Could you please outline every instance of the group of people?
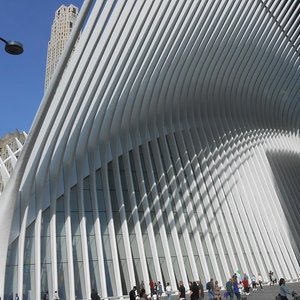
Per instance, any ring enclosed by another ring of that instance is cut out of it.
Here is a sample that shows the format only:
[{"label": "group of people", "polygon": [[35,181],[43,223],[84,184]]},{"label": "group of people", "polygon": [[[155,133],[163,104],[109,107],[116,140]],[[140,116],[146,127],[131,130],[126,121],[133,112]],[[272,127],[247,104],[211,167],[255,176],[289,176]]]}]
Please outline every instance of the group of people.
[{"label": "group of people", "polygon": [[226,299],[228,299],[233,300],[234,296],[235,296],[237,300],[239,300],[241,299],[241,295],[244,294],[249,295],[250,293],[249,279],[247,275],[245,273],[244,276],[242,278],[238,278],[237,274],[235,274],[226,282],[225,289],[226,287],[226,291],[224,295]]},{"label": "group of people", "polygon": [[[196,281],[190,281],[188,291],[186,289],[183,283],[183,281],[179,281],[177,293],[180,300],[186,299],[187,295],[191,300],[204,300],[204,291],[207,290],[208,294],[208,299],[213,300],[222,300],[221,290],[218,281],[211,278],[209,282],[205,283],[205,288],[203,284],[200,280]],[[242,293],[249,294],[249,278],[245,273],[241,282],[238,277],[235,273],[228,281],[226,284],[226,290],[224,294],[225,297],[232,300],[235,295],[238,300],[241,298]],[[148,299],[151,295],[151,298],[155,300],[160,298],[164,292],[163,287],[160,281],[155,282],[151,279],[149,283],[150,291],[150,295],[147,295],[144,282],[141,282],[139,291],[138,293],[136,285],[129,293],[130,300],[136,300],[137,296],[141,299]],[[169,283],[167,283],[165,290],[168,300],[171,300],[172,289]],[[253,281],[251,285],[256,287],[256,279],[252,278]],[[243,288],[241,290],[241,284],[243,284]],[[260,280],[259,282],[260,286],[261,284]]]},{"label": "group of people", "polygon": [[[242,275],[234,273],[225,284],[224,298],[231,300],[236,299],[241,300],[242,295],[250,295],[250,288],[252,287],[253,292],[257,291],[258,286],[263,289],[262,283],[264,282],[260,273],[257,278],[253,274],[251,278],[245,273]],[[205,287],[201,281],[190,281],[188,289],[187,291],[182,280],[178,284],[178,288],[172,292],[177,292],[179,300],[185,300],[186,298],[190,298],[190,300],[204,300],[204,292],[206,289],[209,300],[222,300],[221,289],[217,281],[212,278],[205,285]],[[149,285],[151,294],[147,295],[146,292],[144,282],[141,281],[139,293],[135,285],[129,294],[130,300],[136,300],[137,296],[141,299],[149,300],[150,297],[154,300],[158,300],[164,293],[163,287],[160,281],[154,282],[151,278]],[[295,293],[289,291],[285,284],[285,281],[282,277],[279,281],[279,294],[282,300],[286,300],[288,295],[295,295]],[[172,289],[169,283],[167,283],[165,290],[168,300],[171,300]],[[270,270],[270,284],[275,285],[277,281]]]},{"label": "group of people", "polygon": [[[258,283],[255,274],[251,278],[251,280],[245,272],[243,276],[237,275],[235,272],[229,279],[226,283],[225,288],[224,297],[231,300],[235,297],[237,300],[241,299],[241,295],[250,295],[250,288],[252,284],[252,291],[257,291],[258,284],[262,290],[263,289],[262,284],[262,277],[259,273],[258,278]],[[219,285],[218,281],[211,278],[209,282],[206,283],[205,288],[208,294],[208,299],[213,300],[222,300],[221,289]],[[195,281],[190,287],[191,295],[191,300],[193,300],[193,291],[196,287],[195,299],[204,299],[204,288],[200,280],[196,283]],[[199,298],[198,293],[196,286],[197,285],[200,292]]]},{"label": "group of people", "polygon": [[258,285],[262,290],[263,288],[262,283],[264,282],[260,273],[257,278],[254,274],[253,274],[251,278],[245,273],[244,272],[243,276],[235,274],[233,274],[231,278],[227,281],[225,286],[226,290],[225,294],[225,298],[233,299],[234,296],[236,296],[236,299],[241,299],[241,295],[250,295],[250,289],[252,285],[252,290],[253,292],[257,291],[257,289]]},{"label": "group of people", "polygon": [[[44,292],[42,299],[45,300],[50,300],[49,293],[47,290],[46,292]],[[52,298],[54,300],[58,300],[60,299],[57,291],[55,291]]]},{"label": "group of people", "polygon": [[[160,281],[155,282],[151,278],[149,284],[150,290],[150,294],[151,298],[155,299],[159,299],[162,296],[163,292],[163,287]],[[138,293],[137,288],[135,285],[133,288],[129,293],[129,296],[130,300],[135,300],[138,295],[140,299],[148,299],[148,295],[146,293],[145,284],[143,280],[140,284],[140,289]],[[170,300],[172,290],[170,285],[168,282],[166,288],[166,293],[168,297],[169,300]]]},{"label": "group of people", "polygon": [[[151,279],[150,280],[149,284],[150,288],[151,298],[153,295],[157,295],[153,297],[160,298],[163,293],[163,288],[161,282],[159,281],[156,282]],[[141,287],[141,288],[143,287],[144,289],[144,284],[142,280]],[[169,287],[169,283],[168,282],[166,289]]]},{"label": "group of people", "polygon": [[[171,300],[171,296],[173,292],[177,292],[179,300],[187,299],[187,293],[191,300],[204,300],[204,289],[207,289],[209,294],[209,299],[221,300],[221,288],[218,284],[218,281],[211,280],[209,283],[206,284],[205,288],[200,280],[198,281],[189,281],[189,287],[188,292],[183,283],[183,281],[179,281],[178,290],[173,290],[168,282],[165,289],[165,294],[167,295],[167,299]],[[141,283],[139,293],[135,285],[129,293],[129,300],[136,300],[137,296],[141,299],[147,299],[151,296],[154,300],[158,299],[162,296],[163,292],[163,287],[160,281],[156,283],[151,279],[149,284],[150,290],[151,295],[146,294],[145,286],[143,280]]]},{"label": "group of people", "polygon": [[[204,299],[204,289],[203,285],[201,281],[195,281],[191,282],[190,280],[189,285],[190,295],[189,295],[191,300],[196,300],[200,299],[200,300]],[[182,285],[183,285],[182,281],[180,281],[179,285],[179,291],[183,289],[181,288],[180,287]],[[180,298],[185,298],[185,296],[184,295],[180,295]]]},{"label": "group of people", "polygon": [[[146,295],[145,285],[143,281],[141,283],[139,293],[135,285],[129,293],[129,300],[136,300],[137,296],[141,299],[147,299],[151,296],[155,300],[160,298],[164,292],[163,287],[160,281],[155,282],[151,279],[149,284],[150,290],[150,295]],[[189,282],[190,295],[191,299],[198,300],[204,299],[204,294],[203,285],[199,282]],[[180,281],[178,287],[178,294],[180,299],[186,299],[186,290],[182,280]],[[173,291],[171,286],[168,281],[165,288],[165,293],[168,300],[171,300],[172,293],[177,290]]]}]

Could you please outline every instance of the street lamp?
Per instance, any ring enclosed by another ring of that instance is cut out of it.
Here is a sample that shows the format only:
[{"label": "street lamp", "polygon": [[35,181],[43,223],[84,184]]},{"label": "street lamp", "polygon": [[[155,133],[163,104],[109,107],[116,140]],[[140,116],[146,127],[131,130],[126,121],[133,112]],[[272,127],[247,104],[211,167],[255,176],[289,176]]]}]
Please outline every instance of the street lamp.
[{"label": "street lamp", "polygon": [[10,54],[14,55],[18,55],[23,53],[24,49],[23,50],[23,45],[21,43],[14,41],[8,41],[0,37],[0,40],[5,43],[5,51]]}]

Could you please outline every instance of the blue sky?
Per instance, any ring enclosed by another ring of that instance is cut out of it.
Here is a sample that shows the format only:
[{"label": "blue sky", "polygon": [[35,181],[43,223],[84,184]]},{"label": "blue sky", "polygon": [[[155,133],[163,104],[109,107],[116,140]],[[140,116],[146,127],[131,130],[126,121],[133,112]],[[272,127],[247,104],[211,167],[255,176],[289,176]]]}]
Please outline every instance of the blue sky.
[{"label": "blue sky", "polygon": [[80,8],[84,0],[32,0],[28,1],[20,0],[2,0],[0,6],[0,37],[9,40],[15,40],[21,42],[24,46],[24,53],[18,56],[8,55],[4,49],[4,43],[0,43],[0,137],[3,137],[6,133],[15,131],[16,129],[28,132],[43,96],[44,90],[44,84],[47,50],[47,44],[50,38],[51,28],[55,12],[62,4],[66,5],[73,4]]}]

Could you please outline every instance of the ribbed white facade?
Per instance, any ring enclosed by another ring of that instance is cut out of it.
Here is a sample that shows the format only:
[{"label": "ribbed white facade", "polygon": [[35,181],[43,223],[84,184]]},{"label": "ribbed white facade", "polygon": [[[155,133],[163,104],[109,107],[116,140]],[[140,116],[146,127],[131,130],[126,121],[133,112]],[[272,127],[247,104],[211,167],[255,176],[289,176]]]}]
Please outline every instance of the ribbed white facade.
[{"label": "ribbed white facade", "polygon": [[[0,296],[18,292],[25,299],[38,299],[41,292],[58,290],[62,299],[89,298],[92,287],[103,297],[127,295],[130,288],[143,280],[146,284],[151,280],[169,282],[175,290],[179,279],[187,286],[189,280],[201,280],[205,282],[212,277],[222,284],[236,271],[263,276],[267,282],[269,269],[277,276],[291,280],[298,279],[300,253],[299,196],[300,189],[299,88],[299,2],[291,1],[227,1],[91,1],[85,0],[70,40],[37,114],[14,172],[1,196],[0,219],[8,220],[0,225]],[[66,69],[66,65],[81,28],[85,24],[81,37]]]},{"label": "ribbed white facade", "polygon": [[6,134],[4,137],[0,138],[0,196],[9,179],[13,169],[14,169],[15,165],[20,154],[27,136],[25,132],[16,131],[11,133]]}]

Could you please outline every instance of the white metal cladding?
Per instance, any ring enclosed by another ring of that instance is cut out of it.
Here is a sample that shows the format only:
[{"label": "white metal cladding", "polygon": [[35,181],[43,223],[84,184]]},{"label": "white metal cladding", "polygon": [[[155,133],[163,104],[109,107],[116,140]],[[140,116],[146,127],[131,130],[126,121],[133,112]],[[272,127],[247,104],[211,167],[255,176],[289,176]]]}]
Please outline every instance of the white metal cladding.
[{"label": "white metal cladding", "polygon": [[[17,291],[25,299],[36,299],[44,291],[58,290],[62,299],[89,298],[91,289],[96,287],[103,298],[127,294],[130,288],[144,280],[147,290],[150,279],[169,283],[175,290],[179,279],[188,287],[188,281],[200,279],[204,282],[213,277],[223,284],[232,273],[239,271],[262,276],[267,282],[269,270],[273,270],[277,278],[296,279],[300,273],[299,196],[300,161],[299,150],[299,1],[259,0],[225,1],[94,1],[85,0],[71,38],[42,102],[14,171],[1,196],[1,211],[0,246],[0,297]],[[83,23],[86,23],[75,51],[70,55]]]},{"label": "white metal cladding", "polygon": [[[6,150],[7,155],[4,158],[0,157],[0,196],[4,187],[10,178],[10,174],[14,168],[21,151],[22,151],[23,145],[24,142],[19,140],[17,136],[12,141],[5,145],[5,151],[2,148],[3,154]],[[24,138],[22,139],[26,139],[27,135],[27,133],[26,132],[22,132],[22,134]]]}]

